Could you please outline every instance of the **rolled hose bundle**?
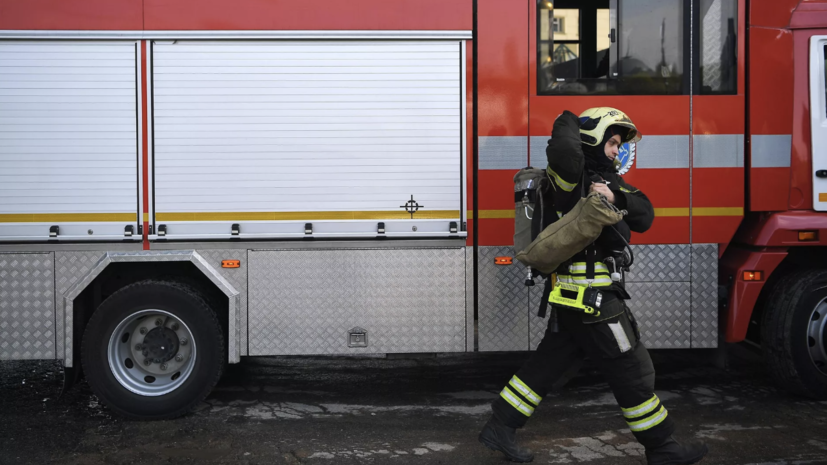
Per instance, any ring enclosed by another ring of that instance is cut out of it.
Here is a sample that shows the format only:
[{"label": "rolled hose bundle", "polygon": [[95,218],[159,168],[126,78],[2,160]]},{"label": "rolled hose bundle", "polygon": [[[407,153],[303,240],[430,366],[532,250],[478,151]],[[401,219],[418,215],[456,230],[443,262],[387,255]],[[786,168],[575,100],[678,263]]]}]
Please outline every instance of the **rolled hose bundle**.
[{"label": "rolled hose bundle", "polygon": [[582,199],[564,216],[544,229],[526,248],[518,253],[516,257],[521,263],[547,274],[551,274],[564,262],[568,260],[595,241],[601,233],[604,227],[614,225],[621,221],[626,213],[626,210],[619,210],[600,194],[594,192]]}]

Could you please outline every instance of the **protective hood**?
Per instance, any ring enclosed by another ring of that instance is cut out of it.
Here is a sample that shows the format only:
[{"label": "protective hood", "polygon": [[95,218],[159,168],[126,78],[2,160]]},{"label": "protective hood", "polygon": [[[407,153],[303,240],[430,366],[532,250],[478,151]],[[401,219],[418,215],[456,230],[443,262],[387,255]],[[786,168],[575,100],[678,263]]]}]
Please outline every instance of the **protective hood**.
[{"label": "protective hood", "polygon": [[620,163],[618,157],[613,161],[605,155],[604,147],[607,141],[616,134],[621,134],[621,140],[623,140],[622,129],[612,126],[606,130],[600,143],[596,145],[582,143],[582,148],[585,158],[585,168],[589,171],[598,173],[609,172],[616,173]]}]

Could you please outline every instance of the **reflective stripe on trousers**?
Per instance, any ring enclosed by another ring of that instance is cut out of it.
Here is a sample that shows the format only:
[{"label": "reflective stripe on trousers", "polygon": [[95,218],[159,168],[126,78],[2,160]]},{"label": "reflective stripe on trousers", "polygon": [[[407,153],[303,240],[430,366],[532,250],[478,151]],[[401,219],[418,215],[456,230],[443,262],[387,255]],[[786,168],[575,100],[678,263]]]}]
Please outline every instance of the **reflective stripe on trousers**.
[{"label": "reflective stripe on trousers", "polygon": [[668,414],[667,410],[662,405],[657,395],[653,395],[653,397],[641,404],[628,408],[622,408],[623,415],[632,432],[641,432],[652,428],[663,422],[666,418]]},{"label": "reflective stripe on trousers", "polygon": [[499,395],[519,412],[527,417],[530,417],[543,398],[538,395],[515,375],[504,388]]}]

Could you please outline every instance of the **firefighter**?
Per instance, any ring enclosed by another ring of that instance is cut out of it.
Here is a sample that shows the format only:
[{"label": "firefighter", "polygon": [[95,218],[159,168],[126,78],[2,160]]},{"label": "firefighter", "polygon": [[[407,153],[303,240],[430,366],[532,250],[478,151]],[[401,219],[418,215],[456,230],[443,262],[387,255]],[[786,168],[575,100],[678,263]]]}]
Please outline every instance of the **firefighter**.
[{"label": "firefighter", "polygon": [[601,311],[591,314],[552,304],[552,315],[556,324],[550,324],[536,351],[510,380],[492,405],[493,414],[479,435],[480,442],[516,462],[531,462],[534,455],[516,444],[516,429],[523,427],[551,387],[585,355],[592,360],[610,385],[625,421],[635,437],[645,448],[647,462],[652,465],[691,464],[700,461],[709,449],[702,443],[681,444],[671,438],[676,426],[654,391],[655,372],[648,351],[640,341],[636,321],[623,301],[630,298],[617,274],[611,279],[620,256],[617,251],[630,238],[629,230],[641,233],[649,229],[654,218],[653,208],[645,193],[625,182],[617,172],[619,147],[624,143],[641,139],[637,128],[623,112],[613,108],[601,107],[587,110],[578,117],[567,111],[556,119],[547,151],[549,179],[553,182],[553,206],[561,217],[581,198],[591,192],[598,192],[618,208],[629,212],[615,228],[606,227],[596,241],[557,269],[557,281],[598,289],[602,296]]}]

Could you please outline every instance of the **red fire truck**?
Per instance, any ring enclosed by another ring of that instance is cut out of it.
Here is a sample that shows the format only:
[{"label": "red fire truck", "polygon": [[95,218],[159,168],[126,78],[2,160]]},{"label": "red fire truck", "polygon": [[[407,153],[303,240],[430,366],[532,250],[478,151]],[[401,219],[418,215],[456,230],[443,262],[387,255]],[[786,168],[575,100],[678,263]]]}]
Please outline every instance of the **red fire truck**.
[{"label": "red fire truck", "polygon": [[315,2],[236,0],[76,0],[0,0],[0,359],[60,359],[70,373],[82,367],[94,391],[114,410],[135,418],[167,418],[184,413],[208,394],[226,366],[246,356],[527,351],[539,344],[547,321],[535,316],[543,286],[525,287],[526,268],[512,260],[515,209],[512,177],[521,167],[545,167],[545,148],[554,118],[565,109],[578,113],[596,105],[621,108],[645,136],[622,150],[624,178],[648,194],[657,214],[650,232],[632,237],[636,263],[625,279],[646,345],[651,348],[713,348],[748,339],[762,346],[771,372],[782,386],[804,395],[827,398],[827,150],[827,2],[802,0],[457,0]]}]

